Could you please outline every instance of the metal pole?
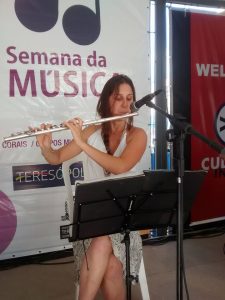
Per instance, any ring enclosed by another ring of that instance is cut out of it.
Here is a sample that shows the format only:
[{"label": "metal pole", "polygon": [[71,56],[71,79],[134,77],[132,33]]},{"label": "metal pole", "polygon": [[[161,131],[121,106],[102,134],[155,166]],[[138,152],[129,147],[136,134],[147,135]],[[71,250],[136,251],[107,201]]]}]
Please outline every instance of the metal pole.
[{"label": "metal pole", "polygon": [[[155,3],[155,17],[156,21],[155,25],[156,31],[156,76],[156,90],[161,89],[165,90],[166,78],[166,0],[156,0]],[[156,112],[155,122],[156,122],[155,126],[156,130],[156,169],[167,169],[167,143],[165,135],[166,131],[166,118],[160,114],[161,113]],[[161,94],[156,97],[156,103],[159,107],[165,111],[167,111],[167,106],[166,99],[164,94]]]}]

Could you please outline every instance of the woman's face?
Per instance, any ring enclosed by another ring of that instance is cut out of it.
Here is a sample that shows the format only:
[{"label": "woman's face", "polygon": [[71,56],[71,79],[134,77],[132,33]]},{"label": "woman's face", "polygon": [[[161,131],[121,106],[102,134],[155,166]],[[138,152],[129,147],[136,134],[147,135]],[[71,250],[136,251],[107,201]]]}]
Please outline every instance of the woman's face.
[{"label": "woman's face", "polygon": [[124,83],[120,85],[119,86],[118,91],[116,91],[111,95],[109,99],[111,114],[116,116],[117,115],[121,115],[129,113],[131,113],[131,107],[130,109],[131,104],[133,101],[133,93],[132,89],[129,84]]}]

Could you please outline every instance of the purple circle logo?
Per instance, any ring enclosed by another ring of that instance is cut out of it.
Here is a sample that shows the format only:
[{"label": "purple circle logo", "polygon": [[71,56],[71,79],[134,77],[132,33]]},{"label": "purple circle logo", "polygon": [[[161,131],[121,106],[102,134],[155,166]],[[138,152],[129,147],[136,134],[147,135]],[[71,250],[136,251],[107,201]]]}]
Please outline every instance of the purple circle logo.
[{"label": "purple circle logo", "polygon": [[6,249],[11,242],[15,234],[17,225],[17,218],[15,208],[12,203],[10,199],[1,191],[0,192],[0,254]]}]

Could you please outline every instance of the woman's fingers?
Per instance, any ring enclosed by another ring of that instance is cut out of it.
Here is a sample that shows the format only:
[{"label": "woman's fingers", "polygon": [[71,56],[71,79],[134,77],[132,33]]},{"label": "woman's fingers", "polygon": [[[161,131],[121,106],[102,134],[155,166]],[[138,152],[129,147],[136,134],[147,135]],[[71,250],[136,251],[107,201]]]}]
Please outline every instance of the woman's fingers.
[{"label": "woman's fingers", "polygon": [[82,119],[81,119],[77,117],[75,118],[74,118],[64,122],[63,124],[69,127],[70,128],[73,126],[77,127],[81,127],[83,126],[83,122]]},{"label": "woman's fingers", "polygon": [[51,128],[52,128],[52,124],[48,123],[42,123],[40,126],[41,129],[43,130],[47,130]]},{"label": "woman's fingers", "polygon": [[83,123],[82,119],[78,118],[74,118],[73,121],[74,119],[74,124],[77,125],[81,126],[82,128]]},{"label": "woman's fingers", "polygon": [[52,124],[47,123],[43,123],[38,127],[32,127],[30,126],[28,127],[29,131],[34,132],[40,131],[43,130],[47,130],[52,128]]}]

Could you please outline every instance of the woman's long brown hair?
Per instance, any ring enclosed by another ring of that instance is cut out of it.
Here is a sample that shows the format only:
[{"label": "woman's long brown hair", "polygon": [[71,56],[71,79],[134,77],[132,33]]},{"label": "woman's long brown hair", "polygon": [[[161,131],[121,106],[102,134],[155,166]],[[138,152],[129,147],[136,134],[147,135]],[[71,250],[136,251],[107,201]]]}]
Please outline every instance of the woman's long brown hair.
[{"label": "woman's long brown hair", "polygon": [[[128,76],[121,74],[114,76],[107,81],[103,89],[97,105],[97,112],[101,118],[106,118],[111,116],[110,106],[109,99],[112,94],[118,92],[119,88],[120,85],[125,83],[129,85],[131,87],[133,94],[133,101],[136,101],[136,95],[134,85],[132,81]],[[109,154],[111,154],[109,148],[109,143],[110,123],[106,122],[102,124],[102,129],[101,133],[106,149]],[[133,125],[133,117],[129,117],[131,118],[128,118],[127,126],[127,130],[130,130]]]}]

